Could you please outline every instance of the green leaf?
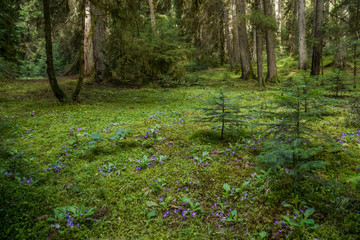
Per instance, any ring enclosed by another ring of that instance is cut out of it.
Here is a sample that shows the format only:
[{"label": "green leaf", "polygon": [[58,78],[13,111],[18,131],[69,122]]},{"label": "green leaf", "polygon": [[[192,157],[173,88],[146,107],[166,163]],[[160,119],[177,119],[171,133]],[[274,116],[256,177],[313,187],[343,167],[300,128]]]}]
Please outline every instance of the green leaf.
[{"label": "green leaf", "polygon": [[282,206],[287,207],[292,207],[292,205],[287,203],[286,203]]},{"label": "green leaf", "polygon": [[261,238],[262,239],[266,237],[267,235],[268,234],[264,231],[263,231],[259,233],[259,235]]},{"label": "green leaf", "polygon": [[314,224],[315,223],[313,219],[306,219],[305,222],[306,223],[310,225]]},{"label": "green leaf", "polygon": [[73,206],[67,206],[66,209],[68,211],[75,214],[76,212],[76,208]]},{"label": "green leaf", "polygon": [[224,190],[227,192],[231,191],[230,190],[230,185],[226,183],[223,185]]},{"label": "green leaf", "polygon": [[94,133],[96,134],[92,134],[90,137],[94,139],[100,139],[101,137],[102,136],[98,133]]},{"label": "green leaf", "polygon": [[47,221],[59,221],[57,219],[53,218],[48,218]]},{"label": "green leaf", "polygon": [[305,213],[305,219],[312,215],[315,211],[315,209],[311,208],[310,208],[306,210]]},{"label": "green leaf", "polygon": [[249,181],[245,181],[247,182],[242,183],[241,188],[243,188],[247,186],[250,182]]},{"label": "green leaf", "polygon": [[158,206],[158,204],[154,202],[150,201],[149,201],[147,203],[146,201],[146,205],[149,207],[156,206]]},{"label": "green leaf", "polygon": [[156,216],[156,212],[157,211],[153,210],[147,214],[147,218],[150,219],[155,216]]},{"label": "green leaf", "polygon": [[117,138],[119,136],[115,135],[111,135],[113,136],[109,136],[108,139],[113,140]]}]

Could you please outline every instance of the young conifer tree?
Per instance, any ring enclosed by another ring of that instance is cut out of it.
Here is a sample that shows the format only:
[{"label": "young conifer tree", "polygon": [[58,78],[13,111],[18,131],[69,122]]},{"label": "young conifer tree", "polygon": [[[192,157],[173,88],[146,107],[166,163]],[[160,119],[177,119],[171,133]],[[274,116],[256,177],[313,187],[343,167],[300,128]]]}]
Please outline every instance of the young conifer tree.
[{"label": "young conifer tree", "polygon": [[221,132],[220,139],[223,140],[224,138],[224,133],[225,129],[229,129],[237,125],[241,122],[241,117],[239,108],[236,104],[232,103],[232,99],[227,95],[226,95],[222,89],[217,94],[211,97],[206,104],[206,107],[201,108],[204,112],[206,116],[201,118],[200,122],[216,122],[220,123]]},{"label": "young conifer tree", "polygon": [[267,169],[270,168],[274,174],[278,174],[280,170],[285,170],[293,179],[294,186],[315,169],[323,167],[328,164],[320,160],[316,160],[316,155],[324,149],[318,140],[326,138],[324,134],[320,133],[313,128],[315,122],[320,121],[323,111],[323,98],[322,96],[323,90],[318,87],[316,81],[310,77],[303,75],[287,82],[280,90],[273,103],[274,109],[269,114],[274,120],[266,126],[270,127],[269,140],[265,145],[263,153],[258,158],[259,162]]}]

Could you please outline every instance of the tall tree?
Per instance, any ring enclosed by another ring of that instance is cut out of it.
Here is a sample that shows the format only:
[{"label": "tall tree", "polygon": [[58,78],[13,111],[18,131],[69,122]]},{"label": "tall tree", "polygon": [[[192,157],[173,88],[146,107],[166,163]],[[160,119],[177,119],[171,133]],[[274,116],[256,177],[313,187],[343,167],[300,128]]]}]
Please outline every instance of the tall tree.
[{"label": "tall tree", "polygon": [[55,74],[53,59],[52,40],[52,32],[51,19],[50,4],[50,0],[43,0],[44,20],[45,29],[44,31],[45,35],[46,47],[46,53],[47,61],[46,59],[47,67],[47,72],[51,88],[55,95],[57,99],[61,102],[63,102],[66,98],[66,96],[58,84]]},{"label": "tall tree", "polygon": [[233,41],[234,57],[234,61],[235,65],[237,65],[241,63],[240,58],[241,58],[240,54],[240,50],[239,33],[239,27],[237,15],[236,10],[236,0],[232,0],[232,17]]},{"label": "tall tree", "polygon": [[347,11],[347,5],[344,4],[345,0],[341,0],[339,3],[338,9],[339,13],[337,14],[338,18],[338,24],[340,31],[337,33],[341,36],[337,39],[337,44],[335,54],[335,66],[340,69],[344,69],[346,65],[347,50],[347,46],[346,41],[347,40],[346,33],[347,24],[348,20]]},{"label": "tall tree", "polygon": [[153,0],[149,0],[150,15],[151,19],[151,26],[154,28],[156,24],[155,13],[154,7]]},{"label": "tall tree", "polygon": [[323,21],[324,0],[316,0],[314,12],[313,41],[312,63],[311,70],[311,75],[319,75],[320,73],[321,68],[322,52],[322,29],[321,29]]},{"label": "tall tree", "polygon": [[245,15],[246,17],[246,0],[237,0],[237,7],[236,5],[238,15],[239,25],[239,35],[240,51],[240,55],[242,74],[241,78],[244,79],[251,79],[255,78],[251,63],[251,59],[249,46],[248,41],[247,29]]},{"label": "tall tree", "polygon": [[[262,57],[263,43],[262,38],[263,36],[260,24],[259,22],[256,26],[256,54],[257,66],[258,82],[258,86],[260,87],[264,87],[263,76],[263,55]],[[255,10],[259,13],[263,12],[262,11],[261,0],[255,0]]]},{"label": "tall tree", "polygon": [[[281,37],[282,33],[281,35],[282,27],[282,15],[281,0],[275,0],[275,18],[278,25],[278,30],[277,28],[278,36],[277,34],[279,42],[281,43]],[[281,44],[279,45],[281,46]]]},{"label": "tall tree", "polygon": [[86,4],[86,0],[81,0],[80,3],[80,8],[81,14],[80,12],[81,20],[80,18],[81,24],[81,34],[80,38],[81,38],[80,42],[81,42],[80,46],[79,57],[79,75],[76,87],[72,95],[72,98],[75,102],[78,98],[79,94],[82,87],[85,69],[84,50],[85,50],[84,46],[85,40],[84,35],[85,37],[85,28]]},{"label": "tall tree", "polygon": [[106,34],[106,30],[104,10],[96,3],[91,2],[91,12],[94,17],[93,43],[94,65],[95,69],[94,80],[95,83],[100,83],[111,75],[104,47],[104,43]]},{"label": "tall tree", "polygon": [[92,43],[91,24],[92,19],[91,16],[90,4],[89,0],[86,0],[85,7],[85,13],[86,13],[84,22],[85,26],[84,33],[84,67],[85,67],[84,71],[84,75],[86,76],[90,75],[92,70],[94,66],[93,46]]},{"label": "tall tree", "polygon": [[[267,62],[267,67],[268,69],[266,78],[265,82],[275,82],[278,80],[277,75],[276,60],[275,51],[275,47],[274,30],[272,27],[268,26],[265,31],[266,37],[266,42]],[[272,5],[270,0],[264,0],[263,2],[264,10],[264,14],[270,19],[274,19],[272,11]]]},{"label": "tall tree", "polygon": [[223,0],[223,5],[224,5],[223,9],[224,17],[225,33],[226,47],[228,52],[229,62],[231,70],[235,69],[234,68],[233,50],[231,43],[230,33],[229,28],[229,24],[228,7],[228,2],[227,0]]},{"label": "tall tree", "polygon": [[301,69],[306,70],[307,66],[308,68],[307,55],[306,36],[306,30],[305,5],[305,0],[298,0],[298,28],[299,34],[298,32],[299,44],[299,61],[298,68]]}]

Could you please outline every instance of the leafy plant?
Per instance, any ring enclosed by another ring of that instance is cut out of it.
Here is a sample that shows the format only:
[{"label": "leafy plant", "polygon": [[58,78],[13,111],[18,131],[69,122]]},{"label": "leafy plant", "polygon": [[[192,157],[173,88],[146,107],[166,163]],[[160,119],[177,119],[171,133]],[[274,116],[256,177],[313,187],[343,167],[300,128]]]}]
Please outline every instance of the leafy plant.
[{"label": "leafy plant", "polygon": [[106,139],[102,137],[99,133],[94,133],[96,134],[93,134],[90,136],[91,140],[88,144],[87,147],[90,148],[94,148],[95,144],[96,144],[103,141],[104,140]]},{"label": "leafy plant", "polygon": [[236,209],[235,209],[233,210],[232,210],[227,218],[222,219],[222,221],[227,222],[239,223],[244,221],[244,219],[239,216]]},{"label": "leafy plant", "polygon": [[231,196],[233,195],[233,191],[231,189],[230,185],[226,183],[223,185],[224,192],[222,193],[225,199],[227,199]]},{"label": "leafy plant", "polygon": [[103,175],[108,174],[110,174],[112,170],[115,171],[117,170],[116,166],[112,163],[107,163],[109,164],[103,164],[103,166],[97,170]]},{"label": "leafy plant", "polygon": [[188,204],[193,212],[201,211],[200,203],[197,202],[192,200],[189,198],[185,196],[182,199],[182,201]]},{"label": "leafy plant", "polygon": [[88,210],[86,208],[83,204],[79,207],[71,206],[59,207],[54,209],[54,214],[55,214],[54,218],[48,218],[47,220],[52,222],[56,222],[58,225],[58,227],[56,226],[57,229],[60,228],[61,223],[65,221],[66,218],[67,224],[65,225],[71,228],[75,226],[80,227],[80,223],[83,223],[86,219],[87,221],[88,217],[94,214],[94,209],[96,209],[96,207],[94,207]]},{"label": "leafy plant", "polygon": [[121,128],[117,130],[114,135],[109,136],[108,139],[114,141],[118,144],[123,141],[126,137],[127,136],[128,136],[131,131],[132,130],[126,130],[122,128]]},{"label": "leafy plant", "polygon": [[317,224],[314,223],[316,222],[312,219],[309,219],[309,218],[315,211],[315,209],[314,208],[310,208],[304,211],[301,210],[301,211],[298,210],[290,204],[284,204],[284,207],[292,207],[294,212],[295,216],[291,218],[289,216],[283,215],[282,217],[287,224],[291,226],[296,228],[307,229],[315,229],[320,226]]}]

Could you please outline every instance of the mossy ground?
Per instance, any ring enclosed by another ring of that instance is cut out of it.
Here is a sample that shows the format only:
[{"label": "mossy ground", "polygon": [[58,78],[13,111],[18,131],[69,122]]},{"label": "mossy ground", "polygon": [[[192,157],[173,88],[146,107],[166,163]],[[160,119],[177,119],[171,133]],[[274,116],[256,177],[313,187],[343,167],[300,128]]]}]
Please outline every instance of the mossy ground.
[{"label": "mossy ground", "polygon": [[[228,150],[237,143],[241,144],[252,138],[254,129],[249,126],[225,132],[225,141],[219,141],[220,132],[211,128],[216,124],[195,121],[203,114],[199,108],[221,88],[241,106],[255,107],[272,99],[277,90],[270,87],[266,90],[256,87],[256,82],[240,81],[236,75],[223,69],[213,69],[187,75],[195,84],[173,88],[122,88],[105,85],[93,85],[87,78],[78,103],[60,105],[52,95],[47,80],[17,80],[1,82],[1,147],[0,206],[1,226],[0,235],[2,239],[166,239],[174,238],[189,239],[260,239],[259,232],[266,232],[268,237],[298,239],[359,239],[359,193],[356,189],[356,178],[359,174],[359,144],[340,145],[337,153],[325,153],[320,157],[331,163],[327,168],[317,172],[318,182],[308,181],[303,183],[302,199],[308,207],[315,207],[314,221],[322,226],[313,231],[303,229],[298,233],[273,222],[292,211],[282,205],[283,201],[293,203],[294,196],[288,178],[275,179],[258,177],[263,175],[257,167],[256,157],[261,150],[262,142],[257,149],[242,148]],[[68,228],[65,220],[60,223],[61,227],[57,231],[46,219],[54,216],[53,208],[67,206],[82,206],[89,208],[96,206],[95,213],[81,223],[81,227]],[[360,130],[346,127],[344,121],[347,116],[347,107],[340,101],[316,127],[332,136],[334,142],[340,137],[342,132]],[[105,139],[120,128],[128,129],[132,132],[125,140],[116,144],[107,139],[96,144],[94,148],[87,147],[91,134],[100,133]],[[185,196],[200,204],[201,210],[197,210],[196,216],[191,216],[192,210],[184,217],[173,211],[181,206],[181,199]],[[161,165],[157,162],[148,168],[135,171],[136,160],[142,160],[144,155],[151,156],[167,155],[167,159]],[[216,213],[228,214],[229,208],[236,210],[242,222],[221,222]],[[250,184],[233,196],[225,198],[223,186],[227,182],[231,187],[238,188],[247,180]],[[152,138],[138,141],[138,136],[144,136],[148,129],[154,127],[159,128],[158,140],[154,142]],[[75,79],[61,79],[60,84],[68,93],[75,85]],[[43,170],[56,164],[60,161],[67,167],[57,172]],[[115,164],[116,168],[103,175],[98,169],[109,163]],[[161,205],[159,199],[171,196],[171,203],[165,207]],[[295,73],[279,69],[280,78],[289,77]],[[20,184],[17,177],[35,180],[30,184]],[[198,164],[196,157],[207,158],[208,164]],[[265,116],[250,121],[259,123],[268,121]],[[228,207],[213,206],[216,201],[223,203],[227,201]],[[291,62],[278,63],[294,68]],[[155,216],[147,216],[154,208]],[[149,207],[149,201],[157,205]]]}]

